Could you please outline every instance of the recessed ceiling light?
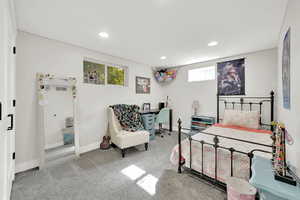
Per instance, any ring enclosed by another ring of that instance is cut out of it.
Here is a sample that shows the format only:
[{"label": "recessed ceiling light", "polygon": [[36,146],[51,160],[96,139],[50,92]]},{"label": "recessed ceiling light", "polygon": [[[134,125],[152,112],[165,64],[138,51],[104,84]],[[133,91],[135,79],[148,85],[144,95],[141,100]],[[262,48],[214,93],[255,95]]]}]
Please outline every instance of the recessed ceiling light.
[{"label": "recessed ceiling light", "polygon": [[109,36],[109,34],[105,32],[101,32],[100,31],[99,36],[103,38],[108,38]]},{"label": "recessed ceiling light", "polygon": [[162,60],[164,60],[168,57],[164,56],[161,56],[160,59]]},{"label": "recessed ceiling light", "polygon": [[209,48],[210,47],[219,45],[218,44],[218,42],[216,41],[212,41],[208,43]]}]

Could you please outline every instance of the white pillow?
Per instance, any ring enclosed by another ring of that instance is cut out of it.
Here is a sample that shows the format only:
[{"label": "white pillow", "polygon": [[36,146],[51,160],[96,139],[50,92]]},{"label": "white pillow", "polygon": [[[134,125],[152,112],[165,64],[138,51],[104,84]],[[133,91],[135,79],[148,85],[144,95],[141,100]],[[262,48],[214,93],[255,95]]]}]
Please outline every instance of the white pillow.
[{"label": "white pillow", "polygon": [[225,125],[232,125],[244,127],[248,128],[259,129],[260,127],[260,122],[259,124],[260,116],[260,115],[258,111],[250,111],[232,110],[227,110],[227,108],[224,112],[224,116],[223,123]]}]

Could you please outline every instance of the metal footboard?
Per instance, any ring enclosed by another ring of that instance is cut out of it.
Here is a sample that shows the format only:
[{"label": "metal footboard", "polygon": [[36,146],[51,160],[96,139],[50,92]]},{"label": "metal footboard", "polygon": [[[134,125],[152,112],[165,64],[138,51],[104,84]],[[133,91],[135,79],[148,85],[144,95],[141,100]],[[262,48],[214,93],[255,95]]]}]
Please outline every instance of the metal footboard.
[{"label": "metal footboard", "polygon": [[[218,149],[222,149],[230,152],[230,175],[234,177],[233,168],[233,162],[234,158],[233,157],[235,153],[239,153],[248,156],[249,160],[249,172],[250,178],[252,174],[251,170],[252,160],[255,152],[261,152],[269,154],[272,154],[273,146],[255,142],[229,137],[219,135],[210,133],[203,131],[198,133],[213,136],[213,143],[207,142],[203,140],[197,140],[192,138],[192,134],[186,133],[182,131],[191,131],[191,129],[183,128],[181,124],[183,123],[179,118],[178,123],[178,150],[179,154],[178,165],[178,173],[182,172],[183,165],[186,164],[182,156],[182,147],[181,143],[183,134],[187,136],[189,141],[189,157],[190,155],[189,163],[189,167],[184,167],[193,173],[209,181],[215,185],[219,186],[222,188],[226,188],[226,184],[218,180]],[[242,142],[240,143],[254,144],[260,146],[270,148],[270,152],[262,149],[254,149],[249,152],[244,152],[231,147],[230,148],[220,145],[220,139],[222,138]],[[204,169],[204,145],[212,146],[214,150],[215,172],[214,177],[209,176],[205,174]],[[198,142],[201,146],[202,154],[201,152],[202,159],[201,168],[201,172],[197,171],[192,168],[192,142]]]}]

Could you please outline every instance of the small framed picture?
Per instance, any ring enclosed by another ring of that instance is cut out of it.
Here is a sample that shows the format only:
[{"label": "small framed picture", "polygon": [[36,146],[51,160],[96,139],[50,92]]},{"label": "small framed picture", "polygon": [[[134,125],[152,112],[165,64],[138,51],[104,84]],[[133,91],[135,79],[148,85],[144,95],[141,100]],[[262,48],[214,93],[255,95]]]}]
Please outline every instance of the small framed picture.
[{"label": "small framed picture", "polygon": [[144,103],[143,106],[143,111],[150,111],[151,107],[150,103]]},{"label": "small framed picture", "polygon": [[150,78],[140,77],[136,76],[136,94],[150,94]]}]

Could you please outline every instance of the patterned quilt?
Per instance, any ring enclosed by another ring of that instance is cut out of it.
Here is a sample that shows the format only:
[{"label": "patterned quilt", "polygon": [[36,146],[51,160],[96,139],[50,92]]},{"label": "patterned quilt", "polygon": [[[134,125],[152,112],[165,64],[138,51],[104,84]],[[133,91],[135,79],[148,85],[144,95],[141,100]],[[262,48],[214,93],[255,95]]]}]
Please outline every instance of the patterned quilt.
[{"label": "patterned quilt", "polygon": [[139,112],[139,106],[135,105],[134,105],[119,104],[110,106],[114,111],[114,113],[120,123],[121,126],[123,130],[129,131],[133,132],[139,130],[144,130],[143,121],[142,123],[142,118]]}]

